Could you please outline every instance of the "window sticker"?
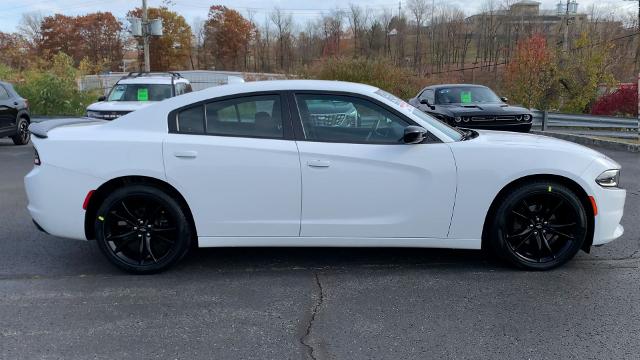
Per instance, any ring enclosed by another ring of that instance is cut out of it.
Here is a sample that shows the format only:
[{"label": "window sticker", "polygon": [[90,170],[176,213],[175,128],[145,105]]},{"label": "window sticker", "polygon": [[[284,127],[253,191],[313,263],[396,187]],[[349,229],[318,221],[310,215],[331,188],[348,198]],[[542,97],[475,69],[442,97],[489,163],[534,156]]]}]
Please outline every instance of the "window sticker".
[{"label": "window sticker", "polygon": [[461,91],[460,94],[460,99],[461,103],[471,103],[472,101],[471,91]]},{"label": "window sticker", "polygon": [[137,91],[137,100],[140,101],[147,101],[149,100],[149,96],[148,89],[146,88],[139,88]]}]

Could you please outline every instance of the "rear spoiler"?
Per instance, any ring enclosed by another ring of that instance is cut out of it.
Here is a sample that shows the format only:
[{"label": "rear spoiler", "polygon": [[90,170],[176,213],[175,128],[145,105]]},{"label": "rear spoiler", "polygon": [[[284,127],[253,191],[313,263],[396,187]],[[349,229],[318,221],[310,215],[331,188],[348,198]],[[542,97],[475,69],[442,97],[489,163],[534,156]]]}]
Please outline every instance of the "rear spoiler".
[{"label": "rear spoiler", "polygon": [[94,123],[96,124],[108,122],[109,121],[96,119],[86,118],[67,118],[65,119],[56,119],[48,120],[36,123],[32,123],[29,127],[29,131],[35,136],[39,138],[47,138],[47,133],[52,130],[59,127],[71,125],[82,124],[89,124]]}]

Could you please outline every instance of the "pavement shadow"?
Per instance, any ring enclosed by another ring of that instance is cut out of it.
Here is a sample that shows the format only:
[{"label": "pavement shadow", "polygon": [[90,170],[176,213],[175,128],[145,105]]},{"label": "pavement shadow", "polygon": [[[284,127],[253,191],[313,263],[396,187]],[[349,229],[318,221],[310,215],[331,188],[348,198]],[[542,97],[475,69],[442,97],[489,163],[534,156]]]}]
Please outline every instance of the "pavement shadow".
[{"label": "pavement shadow", "polygon": [[416,248],[308,248],[207,248],[195,249],[180,263],[179,268],[184,271],[191,269],[209,269],[219,271],[248,270],[263,271],[306,269],[319,269],[332,270],[366,268],[413,269],[434,268],[445,268],[466,269],[476,271],[483,271],[499,269],[511,269],[492,256],[482,251]]}]

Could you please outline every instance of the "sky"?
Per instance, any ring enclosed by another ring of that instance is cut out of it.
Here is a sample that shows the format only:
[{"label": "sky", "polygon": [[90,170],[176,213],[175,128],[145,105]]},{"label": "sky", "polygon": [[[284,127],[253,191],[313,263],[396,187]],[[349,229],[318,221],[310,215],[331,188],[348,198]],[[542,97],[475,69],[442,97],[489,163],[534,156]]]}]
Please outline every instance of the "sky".
[{"label": "sky", "polygon": [[[261,23],[276,6],[287,13],[291,13],[296,23],[303,23],[310,19],[318,18],[332,9],[345,8],[351,3],[371,8],[374,13],[381,12],[386,9],[398,12],[398,0],[392,0],[291,0],[148,0],[148,6],[159,6],[169,1],[169,8],[183,15],[190,24],[198,18],[203,19],[207,17],[209,5],[217,4],[224,5],[237,10],[247,17],[250,11],[255,20]],[[141,5],[141,0],[13,0],[0,0],[0,31],[7,32],[16,31],[23,13],[39,12],[45,16],[60,13],[67,15],[78,15],[100,11],[111,11],[117,18],[124,19],[127,11]],[[586,11],[591,5],[596,4],[605,11],[625,12],[635,14],[638,6],[636,1],[614,0],[579,0],[579,10]],[[433,0],[437,4],[444,1],[457,6],[467,14],[478,12],[485,0]],[[537,0],[543,4],[542,9],[554,9],[558,0]],[[401,0],[403,7],[408,0]],[[502,0],[493,0],[499,4]]]}]

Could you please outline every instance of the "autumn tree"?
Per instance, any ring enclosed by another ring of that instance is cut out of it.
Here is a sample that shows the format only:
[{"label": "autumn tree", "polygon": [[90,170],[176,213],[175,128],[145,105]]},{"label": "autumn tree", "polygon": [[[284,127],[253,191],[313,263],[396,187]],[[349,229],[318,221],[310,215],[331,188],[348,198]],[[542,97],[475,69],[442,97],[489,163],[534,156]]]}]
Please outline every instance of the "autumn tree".
[{"label": "autumn tree", "polygon": [[[192,41],[192,33],[191,28],[186,21],[184,17],[165,7],[148,8],[148,18],[151,19],[161,18],[163,27],[163,36],[152,36],[150,39],[150,66],[152,71],[164,71],[182,69],[190,65],[190,61]],[[139,7],[128,12],[128,17],[142,17],[142,11]],[[143,43],[143,40],[140,36],[137,40],[141,47]],[[143,54],[141,51],[139,59],[141,65],[143,62]]]},{"label": "autumn tree", "polygon": [[8,33],[0,32],[0,63],[4,64],[15,69],[21,69],[26,66],[28,58],[28,45],[26,39],[21,35],[14,33]]},{"label": "autumn tree", "polygon": [[552,52],[548,49],[546,40],[543,35],[537,34],[518,43],[516,51],[510,62],[508,63],[505,76],[506,86],[513,101],[520,103],[529,108],[547,109],[549,105],[548,100],[548,95],[554,84],[556,73],[556,68],[554,58]]},{"label": "autumn tree", "polygon": [[98,68],[117,70],[122,59],[123,50],[122,31],[122,24],[109,12],[98,12],[76,17],[77,27],[82,45],[82,55],[92,64]]},{"label": "autumn tree", "polygon": [[246,64],[242,58],[246,56],[250,41],[255,38],[256,29],[254,25],[242,16],[238,11],[219,5],[215,5],[210,7],[208,18],[205,23],[204,28],[204,46],[213,59],[213,64],[218,68],[229,70],[233,70],[238,68],[240,64],[246,68]]},{"label": "autumn tree", "polygon": [[75,63],[79,63],[83,57],[82,50],[82,40],[75,17],[60,14],[44,17],[41,26],[40,37],[36,45],[38,49],[38,53],[42,56],[49,59],[56,54],[61,52],[71,56]]},{"label": "autumn tree", "polygon": [[46,17],[41,22],[39,34],[36,38],[37,53],[49,60],[55,55],[61,52],[71,56],[76,67],[85,58],[97,69],[104,69],[117,70],[122,57],[123,44],[122,39],[122,25],[110,12],[98,12],[76,17],[59,14]]},{"label": "autumn tree", "polygon": [[562,104],[561,108],[563,111],[580,113],[588,111],[590,107],[596,99],[598,94],[598,87],[603,84],[611,85],[616,82],[608,69],[611,65],[610,52],[614,44],[609,43],[599,44],[594,44],[593,40],[584,32],[575,43],[575,48],[571,49],[568,53],[562,54],[562,64],[559,81],[561,85],[562,92],[561,96]]}]

